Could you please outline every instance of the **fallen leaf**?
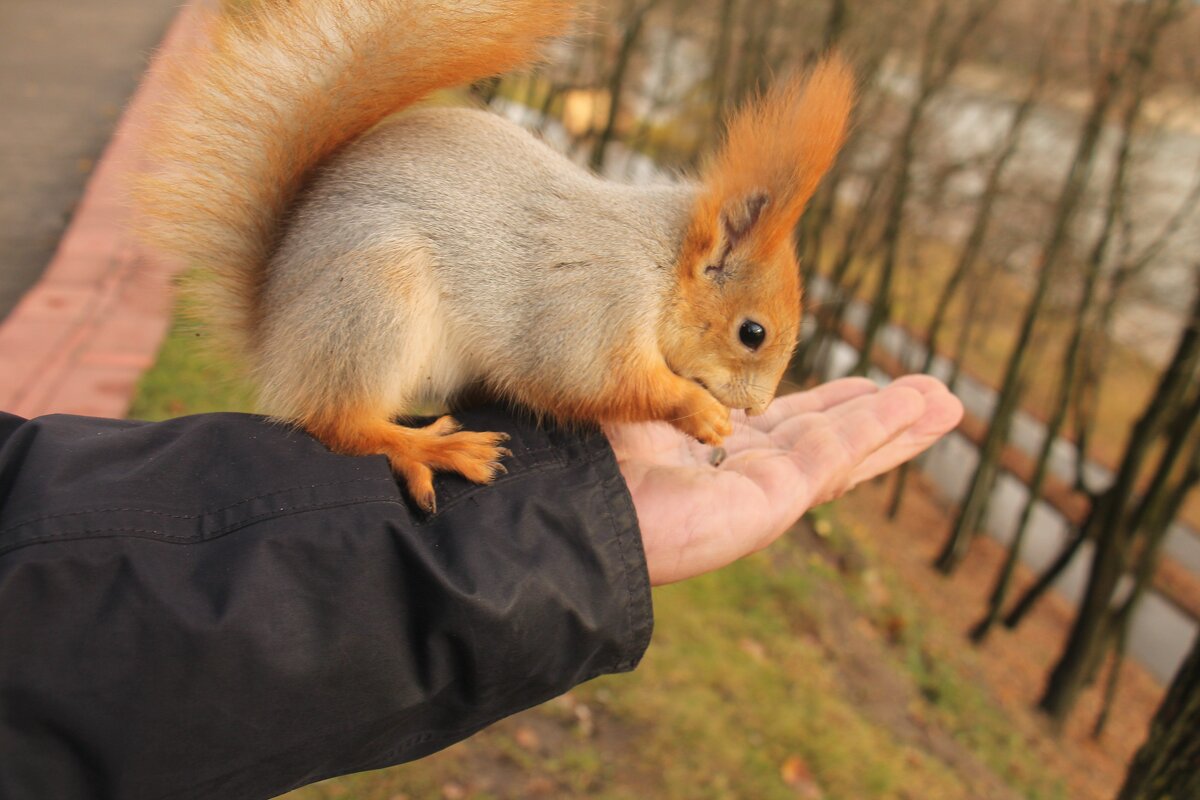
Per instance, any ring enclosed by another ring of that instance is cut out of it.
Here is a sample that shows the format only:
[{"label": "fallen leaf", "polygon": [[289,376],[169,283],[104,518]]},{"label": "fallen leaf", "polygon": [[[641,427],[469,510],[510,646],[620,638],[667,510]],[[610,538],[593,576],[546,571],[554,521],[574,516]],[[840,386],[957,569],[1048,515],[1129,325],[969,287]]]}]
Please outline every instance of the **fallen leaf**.
[{"label": "fallen leaf", "polygon": [[740,649],[748,655],[755,661],[759,663],[764,663],[767,659],[766,649],[762,643],[749,637],[743,637],[738,644]]},{"label": "fallen leaf", "polygon": [[865,598],[870,605],[875,608],[882,608],[890,602],[891,596],[877,569],[870,568],[863,572],[861,577],[863,585]]},{"label": "fallen leaf", "polygon": [[555,783],[550,779],[544,776],[538,776],[528,781],[524,786],[522,796],[525,797],[548,797],[555,793],[556,787]]},{"label": "fallen leaf", "polygon": [[531,728],[527,726],[521,726],[515,731],[514,738],[517,744],[522,748],[528,751],[535,752],[539,750],[541,746],[540,738],[536,732]]},{"label": "fallen leaf", "polygon": [[575,707],[574,712],[577,722],[578,733],[584,738],[590,738],[594,732],[594,724],[592,711],[587,705],[580,703]]},{"label": "fallen leaf", "polygon": [[908,621],[898,614],[892,614],[886,620],[884,626],[885,633],[889,642],[895,644],[904,640],[908,627]]},{"label": "fallen leaf", "polygon": [[784,760],[780,768],[780,774],[785,784],[794,790],[797,796],[809,800],[823,800],[824,794],[814,779],[807,763],[799,756],[793,755]]}]

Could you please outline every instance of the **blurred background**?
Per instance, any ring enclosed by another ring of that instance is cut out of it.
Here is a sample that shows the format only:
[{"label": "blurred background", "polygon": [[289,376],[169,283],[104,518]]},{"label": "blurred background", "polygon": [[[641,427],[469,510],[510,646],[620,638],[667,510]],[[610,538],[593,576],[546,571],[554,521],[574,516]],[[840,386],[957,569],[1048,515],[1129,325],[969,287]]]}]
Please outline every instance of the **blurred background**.
[{"label": "blurred background", "polygon": [[[325,782],[294,793],[295,798],[1037,798],[1112,798],[1199,796],[1200,657],[1195,646],[1200,609],[1200,244],[1200,7],[1189,0],[613,0],[601,3],[537,68],[432,100],[482,103],[530,128],[583,165],[623,181],[669,181],[696,168],[719,139],[724,116],[770,82],[837,48],[855,64],[861,91],[850,141],[795,232],[807,289],[805,331],[786,385],[793,389],[848,373],[886,380],[908,371],[930,371],[950,383],[969,409],[962,427],[919,462],[814,513],[774,548],[715,575],[655,591],[657,634],[644,663],[633,675],[602,678],[417,764]],[[129,415],[145,419],[252,406],[233,369],[198,350],[191,329],[178,322],[139,387]],[[1154,738],[1135,760],[1158,709]]]}]

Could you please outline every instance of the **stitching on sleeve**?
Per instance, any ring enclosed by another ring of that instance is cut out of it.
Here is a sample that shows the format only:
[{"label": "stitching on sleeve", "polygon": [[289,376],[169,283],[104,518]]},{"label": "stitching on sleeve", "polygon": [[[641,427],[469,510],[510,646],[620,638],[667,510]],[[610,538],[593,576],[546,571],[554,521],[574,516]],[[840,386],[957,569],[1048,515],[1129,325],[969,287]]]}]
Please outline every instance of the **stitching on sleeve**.
[{"label": "stitching on sleeve", "polygon": [[313,511],[366,503],[383,502],[399,505],[406,505],[394,495],[368,495],[355,498],[330,501],[260,513],[199,536],[179,536],[147,528],[121,527],[96,528],[79,531],[48,534],[0,547],[0,555],[28,546],[49,543],[56,541],[91,538],[113,538],[125,535],[130,535],[141,538],[150,538],[170,544],[197,544],[215,539],[268,518],[280,518]]},{"label": "stitching on sleeve", "polygon": [[[430,525],[443,514],[448,512],[479,493],[494,487],[519,480],[524,476],[538,474],[562,466],[566,463],[566,459],[558,448],[551,446],[539,450],[522,453],[520,457],[536,456],[547,452],[561,455],[554,460],[537,461],[518,472],[503,474],[490,483],[481,485],[470,485],[438,502],[436,514],[425,514],[414,522],[414,527],[421,528]],[[581,462],[586,465],[595,462],[602,454],[588,452]],[[439,499],[443,496],[439,493]]]},{"label": "stitching on sleeve", "polygon": [[366,482],[377,482],[395,485],[392,478],[370,477],[295,486],[277,489],[217,508],[205,510],[194,514],[177,514],[151,509],[132,507],[100,507],[68,512],[50,514],[22,520],[0,529],[0,535],[28,525],[51,520],[96,513],[135,512],[150,514],[166,518],[179,519],[193,519],[219,513],[269,497],[303,489],[312,489]]}]

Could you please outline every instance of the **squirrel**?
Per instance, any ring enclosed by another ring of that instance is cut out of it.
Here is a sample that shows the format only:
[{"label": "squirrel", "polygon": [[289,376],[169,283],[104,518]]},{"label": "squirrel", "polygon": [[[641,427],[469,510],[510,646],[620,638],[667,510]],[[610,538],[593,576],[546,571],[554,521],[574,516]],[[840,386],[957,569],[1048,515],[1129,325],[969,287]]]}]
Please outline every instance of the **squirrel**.
[{"label": "squirrel", "polygon": [[689,181],[643,187],[607,181],[578,166],[517,125],[479,108],[411,107],[435,90],[467,84],[527,64],[571,23],[572,3],[559,0],[257,0],[219,12],[203,12],[204,42],[159,67],[166,94],[144,139],[151,167],[138,177],[134,197],[149,242],[199,268],[190,288],[212,326],[247,362],[266,414],[302,427],[337,453],[386,456],[420,508],[436,510],[433,471],[452,471],[482,485],[503,472],[505,434],[462,430],[450,415],[418,428],[396,423],[425,403],[445,404],[473,388],[567,424],[661,420],[714,447],[731,433],[730,408],[760,414],[772,399],[798,338],[802,290],[791,236],[800,214],[843,143],[854,93],[852,72],[840,58],[828,55],[809,75],[779,82],[729,119],[723,143]]}]

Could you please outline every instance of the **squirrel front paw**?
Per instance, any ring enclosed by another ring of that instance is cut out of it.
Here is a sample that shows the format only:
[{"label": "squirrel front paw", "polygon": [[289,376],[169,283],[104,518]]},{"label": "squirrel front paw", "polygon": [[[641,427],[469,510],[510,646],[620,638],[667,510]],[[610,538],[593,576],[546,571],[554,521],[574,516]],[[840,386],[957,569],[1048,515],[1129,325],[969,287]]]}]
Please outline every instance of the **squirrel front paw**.
[{"label": "squirrel front paw", "polygon": [[703,443],[712,446],[718,446],[733,431],[730,416],[730,410],[706,392],[701,390],[692,396],[675,417],[669,420],[674,427]]}]

